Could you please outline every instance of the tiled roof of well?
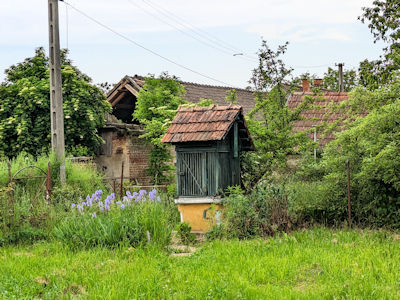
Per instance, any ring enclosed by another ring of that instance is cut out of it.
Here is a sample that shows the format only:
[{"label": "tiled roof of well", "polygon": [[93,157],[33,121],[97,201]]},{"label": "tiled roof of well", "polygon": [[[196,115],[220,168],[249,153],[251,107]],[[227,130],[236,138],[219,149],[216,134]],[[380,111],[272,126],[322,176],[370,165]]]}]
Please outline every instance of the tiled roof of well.
[{"label": "tiled roof of well", "polygon": [[207,107],[179,107],[176,115],[161,142],[168,143],[193,142],[198,141],[215,141],[222,140],[228,132],[235,119],[238,114],[242,113],[242,108],[236,105],[222,106],[211,105]]},{"label": "tiled roof of well", "polygon": [[[291,95],[288,100],[288,105],[290,109],[294,109],[303,102],[305,96],[312,96],[316,98],[313,104],[314,108],[307,110],[303,111],[301,114],[303,120],[296,121],[293,128],[295,132],[305,131],[312,131],[313,127],[320,125],[325,121],[331,123],[339,120],[342,115],[339,113],[332,114],[325,116],[328,112],[328,108],[325,108],[331,103],[338,104],[341,102],[348,100],[348,93],[344,92],[324,91],[321,96],[316,96],[311,92],[296,92]],[[317,140],[321,146],[322,146],[334,139],[333,133],[324,137],[322,133],[317,131]],[[309,134],[312,139],[313,137],[313,133],[311,132]]]},{"label": "tiled roof of well", "polygon": [[[244,115],[245,114],[246,116],[255,105],[254,95],[252,91],[249,90],[236,88],[210,85],[179,81],[185,88],[186,94],[182,97],[189,102],[196,103],[200,102],[202,98],[203,99],[210,99],[214,100],[215,104],[222,106],[227,104],[225,99],[228,94],[229,90],[235,89],[237,94],[237,104],[242,106]],[[145,78],[136,74],[135,76],[131,77],[139,86],[143,86]]]}]

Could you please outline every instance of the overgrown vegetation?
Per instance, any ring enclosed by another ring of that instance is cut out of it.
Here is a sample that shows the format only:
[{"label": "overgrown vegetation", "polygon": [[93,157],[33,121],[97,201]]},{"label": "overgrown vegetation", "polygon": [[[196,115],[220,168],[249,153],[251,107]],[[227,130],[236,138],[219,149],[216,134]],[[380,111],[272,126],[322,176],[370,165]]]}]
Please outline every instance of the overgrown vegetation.
[{"label": "overgrown vegetation", "polygon": [[[337,138],[325,148],[321,159],[315,163],[305,162],[302,168],[309,174],[316,173],[320,174],[321,183],[325,188],[322,194],[325,207],[325,217],[330,223],[344,221],[347,212],[346,195],[346,162],[349,161],[351,173],[351,190],[352,210],[354,221],[361,226],[387,226],[399,229],[400,204],[400,176],[398,171],[400,166],[399,153],[400,147],[399,143],[400,121],[400,81],[396,80],[386,88],[372,92],[362,88],[355,89],[350,95],[349,101],[338,108],[346,112],[347,120],[356,119],[355,121],[346,123],[347,129],[337,134]],[[363,111],[369,111],[368,115],[361,118],[356,115]]]},{"label": "overgrown vegetation", "polygon": [[[23,170],[15,177],[32,178],[30,179],[15,179],[11,185],[9,183],[9,176],[7,162],[6,160],[0,160],[0,199],[1,203],[0,208],[0,244],[13,243],[28,242],[40,239],[45,239],[49,238],[53,226],[66,215],[66,211],[69,207],[72,201],[90,192],[96,188],[101,188],[106,189],[101,176],[93,165],[89,164],[73,164],[70,160],[66,160],[67,185],[62,186],[59,181],[59,164],[56,159],[55,155],[47,156],[43,155],[36,158],[23,153],[10,161],[11,169],[11,175],[14,176],[18,171],[27,166],[32,165],[36,167]],[[50,199],[46,193],[46,178],[36,178],[47,174],[49,161],[51,168],[52,194]],[[39,167],[43,172],[38,169]]]},{"label": "overgrown vegetation", "polygon": [[264,40],[258,54],[259,60],[259,64],[257,68],[253,70],[253,75],[250,81],[254,86],[255,92],[255,106],[249,114],[246,120],[256,148],[256,152],[245,153],[242,158],[242,162],[243,174],[242,178],[244,186],[249,190],[262,180],[268,177],[273,171],[286,166],[287,155],[295,152],[311,142],[304,132],[297,133],[293,133],[293,123],[300,118],[300,113],[312,105],[313,97],[306,98],[304,102],[293,110],[288,108],[287,101],[290,94],[294,91],[296,87],[292,80],[291,72],[294,70],[286,66],[281,57],[286,52],[288,43],[280,46],[274,52]]},{"label": "overgrown vegetation", "polygon": [[173,166],[170,163],[172,156],[168,145],[160,142],[174,116],[179,105],[186,103],[182,98],[185,91],[183,86],[179,83],[175,77],[170,77],[166,72],[158,78],[154,78],[154,76],[150,76],[146,78],[144,86],[138,93],[136,107],[132,117],[144,125],[145,132],[142,136],[153,146],[150,152],[148,172],[152,179],[152,182],[156,185],[161,184],[165,184],[172,175]]},{"label": "overgrown vegetation", "polygon": [[88,196],[82,202],[70,204],[72,212],[58,225],[54,228],[54,234],[57,239],[61,241],[72,249],[81,248],[88,248],[96,246],[110,247],[127,246],[138,247],[148,244],[162,249],[169,244],[173,225],[171,221],[171,213],[167,206],[163,205],[160,198],[155,189],[147,194],[146,190],[142,190],[132,193],[128,191],[122,200],[117,200],[114,193],[104,196],[102,190],[98,190],[90,196]]},{"label": "overgrown vegetation", "polygon": [[[6,77],[4,82],[0,86],[0,154],[9,157],[14,157],[20,153],[25,152],[37,156],[49,150],[51,140],[50,127],[50,100],[49,77],[49,64],[43,48],[38,48],[34,56],[7,69],[5,73]],[[63,51],[61,57],[61,65],[64,115],[65,119],[65,143],[68,153],[82,155],[92,155],[97,147],[103,142],[97,132],[97,128],[104,126],[104,113],[111,111],[111,106],[106,100],[101,90],[91,83],[91,79],[80,71],[67,57],[67,52]]]},{"label": "overgrown vegetation", "polygon": [[272,238],[243,241],[234,240],[209,243],[189,257],[170,257],[167,253],[154,249],[121,248],[111,249],[97,247],[89,250],[71,251],[58,243],[39,243],[33,246],[0,248],[0,298],[36,298],[53,299],[57,298],[146,299],[329,299],[339,298],[350,299],[395,299],[400,297],[398,281],[400,274],[400,245],[398,234],[382,231],[343,231],[318,228],[309,230],[277,235]]}]

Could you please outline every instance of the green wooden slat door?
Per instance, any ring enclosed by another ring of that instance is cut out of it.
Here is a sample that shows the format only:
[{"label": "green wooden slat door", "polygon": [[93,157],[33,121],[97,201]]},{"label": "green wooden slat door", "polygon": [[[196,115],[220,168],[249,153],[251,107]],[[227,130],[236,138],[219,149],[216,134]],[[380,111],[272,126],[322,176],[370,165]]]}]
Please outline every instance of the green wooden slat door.
[{"label": "green wooden slat door", "polygon": [[195,153],[179,153],[177,163],[178,170],[179,190],[179,195],[184,196],[201,196],[205,194],[203,191],[203,174],[202,153]]},{"label": "green wooden slat door", "polygon": [[217,170],[218,166],[217,160],[218,156],[216,152],[207,152],[204,151],[200,152],[177,152],[178,192],[179,196],[213,196],[217,195],[218,187],[218,178],[217,174],[221,170]]}]

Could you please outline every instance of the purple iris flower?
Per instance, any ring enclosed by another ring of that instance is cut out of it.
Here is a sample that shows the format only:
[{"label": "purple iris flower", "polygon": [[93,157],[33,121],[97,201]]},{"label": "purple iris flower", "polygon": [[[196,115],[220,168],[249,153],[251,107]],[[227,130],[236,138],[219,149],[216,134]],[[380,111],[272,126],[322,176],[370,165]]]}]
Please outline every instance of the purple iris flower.
[{"label": "purple iris flower", "polygon": [[154,189],[149,193],[149,197],[151,201],[154,201],[156,194],[156,190]]},{"label": "purple iris flower", "polygon": [[96,218],[97,216],[95,211],[92,215],[93,218]]},{"label": "purple iris flower", "polygon": [[71,206],[71,208],[75,208],[76,204],[74,203],[72,203]]},{"label": "purple iris flower", "polygon": [[121,204],[120,208],[123,209],[125,208],[125,205],[123,204]]}]

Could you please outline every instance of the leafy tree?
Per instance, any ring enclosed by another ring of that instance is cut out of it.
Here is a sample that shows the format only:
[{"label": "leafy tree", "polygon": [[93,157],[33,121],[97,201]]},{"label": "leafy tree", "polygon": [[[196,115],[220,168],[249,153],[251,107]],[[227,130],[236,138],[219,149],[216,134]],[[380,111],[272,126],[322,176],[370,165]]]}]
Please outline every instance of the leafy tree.
[{"label": "leafy tree", "polygon": [[313,97],[307,97],[303,103],[293,110],[289,109],[287,102],[289,95],[293,92],[296,87],[291,80],[292,69],[285,66],[284,62],[280,57],[286,52],[288,43],[278,47],[277,51],[271,50],[264,40],[258,53],[259,61],[258,67],[253,70],[253,75],[250,81],[254,86],[255,90],[255,107],[249,114],[247,120],[249,129],[254,141],[257,152],[243,154],[243,181],[247,188],[251,188],[261,179],[269,175],[272,171],[278,167],[285,166],[288,154],[295,152],[295,148],[304,145],[310,141],[304,133],[293,133],[293,122],[300,118],[300,113],[309,106],[312,101]]},{"label": "leafy tree", "polygon": [[225,98],[226,102],[230,104],[235,104],[239,103],[237,101],[237,93],[236,89],[232,89],[232,90],[227,91],[227,96]]},{"label": "leafy tree", "polygon": [[[346,161],[350,161],[351,177],[351,196],[353,221],[362,226],[387,226],[400,228],[400,158],[398,154],[400,150],[400,80],[396,80],[385,88],[371,91],[363,87],[358,87],[349,93],[349,101],[343,104],[341,108],[346,114],[346,118],[354,120],[346,125],[346,129],[336,134],[336,139],[326,146],[319,162],[308,165],[308,169],[314,169],[322,180],[324,217],[330,224],[340,223],[346,220],[347,216],[346,169]],[[364,117],[358,117],[362,111],[369,111],[368,115]],[[302,168],[307,170],[307,165]]]},{"label": "leafy tree", "polygon": [[359,18],[363,23],[367,23],[374,37],[374,43],[380,40],[387,44],[384,48],[384,55],[377,60],[373,61],[364,60],[360,65],[359,71],[360,73],[360,83],[365,86],[371,89],[377,89],[393,81],[398,75],[394,72],[400,70],[400,2],[397,0],[375,0],[373,3],[373,7],[363,7],[363,14]]},{"label": "leafy tree", "polygon": [[182,98],[185,92],[184,87],[178,82],[176,77],[170,77],[167,73],[163,73],[158,79],[153,76],[146,78],[144,86],[138,93],[136,107],[132,117],[144,125],[145,132],[142,136],[152,145],[150,155],[148,173],[152,178],[153,184],[161,184],[167,181],[169,173],[172,169],[172,165],[168,163],[172,158],[169,146],[160,142],[174,116],[179,105],[186,103]]},{"label": "leafy tree", "polygon": [[[38,48],[34,56],[22,62],[12,66],[5,71],[6,76],[5,81],[0,86],[0,153],[12,158],[22,151],[35,155],[48,150],[51,142],[50,123],[49,63],[43,48]],[[67,56],[67,52],[63,50],[61,60],[63,103],[65,122],[65,142],[67,151],[72,152],[77,148],[85,150],[86,154],[92,154],[102,141],[96,129],[104,125],[104,113],[109,112],[111,108],[101,91],[91,83],[91,79],[71,63]]]},{"label": "leafy tree", "polygon": [[[339,75],[339,71],[329,67],[327,72],[325,74],[324,72],[322,88],[323,86],[323,88],[335,91],[339,91],[339,85],[338,81]],[[358,79],[358,75],[356,71],[354,70],[345,70],[343,73],[343,89],[346,93],[347,92],[351,91],[356,85],[357,87]]]}]

